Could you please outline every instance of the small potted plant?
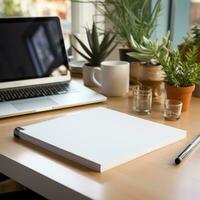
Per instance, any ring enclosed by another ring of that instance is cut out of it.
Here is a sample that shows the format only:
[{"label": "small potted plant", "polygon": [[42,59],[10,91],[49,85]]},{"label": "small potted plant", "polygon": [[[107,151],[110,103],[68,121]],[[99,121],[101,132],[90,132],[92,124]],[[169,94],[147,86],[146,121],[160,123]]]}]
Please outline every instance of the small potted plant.
[{"label": "small potted plant", "polygon": [[137,43],[132,36],[130,36],[131,40],[131,45],[132,49],[137,50],[127,54],[130,56],[138,60],[140,62],[136,63],[131,63],[132,70],[131,71],[132,75],[132,80],[131,82],[139,81],[140,82],[144,85],[152,87],[153,91],[153,96],[154,98],[158,97],[159,98],[161,94],[161,91],[160,86],[164,79],[164,73],[160,64],[159,58],[161,53],[168,54],[170,50],[171,46],[170,40],[169,39],[170,33],[168,32],[166,36],[162,38],[162,39],[161,43],[156,40],[152,40],[148,39],[144,36],[142,44]]},{"label": "small potted plant", "polygon": [[[179,44],[179,49],[181,53],[182,58],[184,59],[185,57],[186,52],[194,47],[198,48],[197,49],[197,62],[199,62],[200,64],[200,26],[196,25],[194,26],[193,26],[184,39],[184,41],[180,46]],[[200,96],[200,82],[197,82],[195,88],[195,90],[193,94],[195,96]]]},{"label": "small potted plant", "polygon": [[100,67],[100,63],[105,60],[105,59],[113,50],[116,47],[117,43],[113,44],[112,44],[116,36],[114,35],[111,36],[111,33],[107,32],[106,32],[101,36],[103,37],[101,41],[100,41],[99,37],[99,33],[97,32],[97,28],[94,22],[93,21],[92,30],[86,27],[85,29],[88,43],[89,47],[80,40],[77,36],[73,35],[80,45],[81,46],[84,53],[79,50],[73,45],[72,46],[73,49],[77,52],[84,58],[85,58],[87,62],[83,67],[83,80],[85,85],[92,87],[96,85],[93,83],[91,75],[92,75],[92,71],[94,67]]},{"label": "small potted plant", "polygon": [[188,31],[186,38],[185,36],[184,41],[180,46],[179,44],[179,49],[182,57],[184,58],[185,53],[189,50],[193,48],[194,46],[196,47],[198,52],[197,57],[197,61],[200,62],[200,26],[196,25],[194,26],[193,26],[189,32]]},{"label": "small potted plant", "polygon": [[168,54],[161,53],[160,56],[159,60],[163,67],[163,69],[165,73],[165,87],[168,99],[177,99],[182,101],[183,103],[182,112],[187,111],[188,111],[190,103],[191,97],[195,87],[195,83],[200,80],[200,63],[197,62],[197,48],[193,47],[193,48],[187,51],[185,55],[185,58],[183,59],[179,50],[173,51],[172,53]]}]

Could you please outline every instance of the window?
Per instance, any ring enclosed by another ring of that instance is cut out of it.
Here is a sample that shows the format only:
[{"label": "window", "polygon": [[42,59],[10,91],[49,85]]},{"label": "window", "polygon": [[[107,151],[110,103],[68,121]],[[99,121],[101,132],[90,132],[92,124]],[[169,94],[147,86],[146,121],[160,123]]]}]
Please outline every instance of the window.
[{"label": "window", "polygon": [[183,38],[184,38],[189,29],[189,14],[190,4],[190,0],[170,0],[170,7],[169,12],[170,24],[169,24],[172,37],[173,44],[174,48],[177,48],[177,45],[181,44],[183,42]]},{"label": "window", "polygon": [[[84,26],[91,26],[93,20],[93,16],[97,14],[94,7],[91,3],[87,3],[86,4],[87,0],[83,0],[84,3],[72,3],[71,0],[0,0],[0,17],[21,16],[59,16],[61,20],[62,27],[64,35],[66,49],[69,50],[70,46],[70,39],[69,35],[72,33],[77,35],[84,41],[86,38],[84,31]],[[74,52],[73,54],[75,59],[78,59],[79,55]],[[76,46],[76,42],[74,45]],[[91,0],[94,1],[96,0]]]},{"label": "window", "polygon": [[1,7],[0,13],[1,17],[20,16],[58,16],[61,20],[62,27],[64,35],[66,48],[69,48],[69,43],[70,45],[69,38],[69,34],[71,31],[71,0],[2,0],[0,4],[0,9]]}]

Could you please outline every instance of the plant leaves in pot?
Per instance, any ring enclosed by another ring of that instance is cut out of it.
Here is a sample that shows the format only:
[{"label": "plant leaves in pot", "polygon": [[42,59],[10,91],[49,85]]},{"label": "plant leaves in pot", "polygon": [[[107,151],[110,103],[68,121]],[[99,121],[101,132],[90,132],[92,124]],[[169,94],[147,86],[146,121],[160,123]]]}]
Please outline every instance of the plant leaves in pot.
[{"label": "plant leaves in pot", "polygon": [[120,60],[131,62],[136,60],[132,57],[130,57],[125,53],[132,51],[133,51],[131,42],[130,37],[130,34],[139,45],[142,41],[144,36],[149,39],[151,35],[157,24],[157,19],[161,12],[161,0],[156,0],[152,6],[149,0],[107,0],[101,1],[103,0],[98,0],[93,3],[99,11],[107,20],[111,26],[111,30],[110,31],[116,34],[119,41],[122,45],[123,48],[119,49],[120,56]]},{"label": "plant leaves in pot", "polygon": [[143,37],[143,42],[140,44],[137,43],[132,36],[130,36],[131,40],[132,49],[137,50],[134,52],[128,53],[128,55],[135,58],[141,62],[135,63],[131,63],[131,69],[130,71],[132,79],[131,80],[132,83],[140,81],[139,82],[143,85],[152,87],[152,91],[154,99],[160,99],[161,93],[161,85],[164,79],[164,72],[160,63],[158,59],[159,58],[161,53],[167,54],[170,50],[171,44],[169,39],[170,33],[168,32],[166,36],[162,38],[162,39],[161,43],[156,40],[152,40],[148,39],[145,37]]},{"label": "plant leaves in pot", "polygon": [[165,87],[168,99],[176,99],[181,100],[183,104],[182,111],[182,112],[186,111],[190,110],[189,109],[192,93],[193,92],[195,87],[195,83],[200,80],[200,63],[197,63],[197,49],[198,48],[194,47],[193,48],[186,52],[185,58],[183,59],[179,50],[174,51],[169,54],[161,54],[159,59],[165,73]]},{"label": "plant leaves in pot", "polygon": [[113,43],[115,39],[116,36],[114,35],[111,36],[111,33],[107,32],[102,33],[103,38],[100,42],[100,35],[97,31],[97,27],[93,21],[92,30],[86,27],[85,29],[87,38],[88,46],[81,41],[76,35],[73,35],[80,45],[84,53],[78,49],[73,45],[72,44],[72,48],[84,58],[88,61],[87,62],[83,67],[83,80],[85,85],[88,86],[94,87],[95,85],[92,80],[92,76],[91,78],[93,68],[96,67],[100,67],[101,62],[105,60],[105,59],[114,49],[117,45],[117,43]]},{"label": "plant leaves in pot", "polygon": [[[182,43],[178,46],[182,58],[185,59],[186,52],[191,49],[195,46],[197,49],[197,62],[199,62],[200,64],[200,26],[198,25],[194,25],[191,29],[187,34],[185,38],[184,37],[184,42]],[[200,97],[200,82],[199,82],[195,84],[195,89],[193,93],[194,96],[199,97]]]}]

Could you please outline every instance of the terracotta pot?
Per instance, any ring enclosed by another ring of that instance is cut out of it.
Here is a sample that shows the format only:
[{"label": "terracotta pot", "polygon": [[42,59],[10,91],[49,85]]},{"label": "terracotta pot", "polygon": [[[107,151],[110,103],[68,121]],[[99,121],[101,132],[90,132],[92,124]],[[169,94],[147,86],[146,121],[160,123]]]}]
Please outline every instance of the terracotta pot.
[{"label": "terracotta pot", "polygon": [[[82,72],[84,85],[91,87],[96,87],[96,86],[93,81],[92,78],[92,72],[94,68],[94,66],[88,66],[86,63],[83,67]],[[100,80],[100,74],[96,73],[96,78],[99,82]]]},{"label": "terracotta pot", "polygon": [[194,91],[195,87],[195,85],[187,87],[179,87],[179,88],[165,84],[166,94],[167,92],[167,98],[170,99],[175,99],[179,100],[183,102],[182,112],[188,111],[189,109],[192,93]]},{"label": "terracotta pot", "polygon": [[130,66],[130,79],[131,83],[135,84],[135,83],[139,82],[143,85],[152,87],[152,91],[154,99],[155,98],[157,98],[161,96],[161,84],[163,83],[164,77],[164,73],[161,65],[145,65],[138,62],[132,62]]}]

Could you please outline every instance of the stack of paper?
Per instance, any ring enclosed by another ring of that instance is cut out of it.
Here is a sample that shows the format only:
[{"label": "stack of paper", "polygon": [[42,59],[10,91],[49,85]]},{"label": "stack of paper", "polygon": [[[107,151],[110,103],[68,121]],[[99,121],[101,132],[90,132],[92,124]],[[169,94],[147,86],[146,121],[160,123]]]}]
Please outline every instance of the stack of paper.
[{"label": "stack of paper", "polygon": [[100,107],[70,114],[63,117],[46,121],[39,123],[30,125],[15,129],[15,135],[23,139],[47,149],[76,162],[86,166],[96,171],[101,172],[126,162],[169,144],[182,139],[186,137],[186,132],[182,130],[146,120],[108,109]]}]

